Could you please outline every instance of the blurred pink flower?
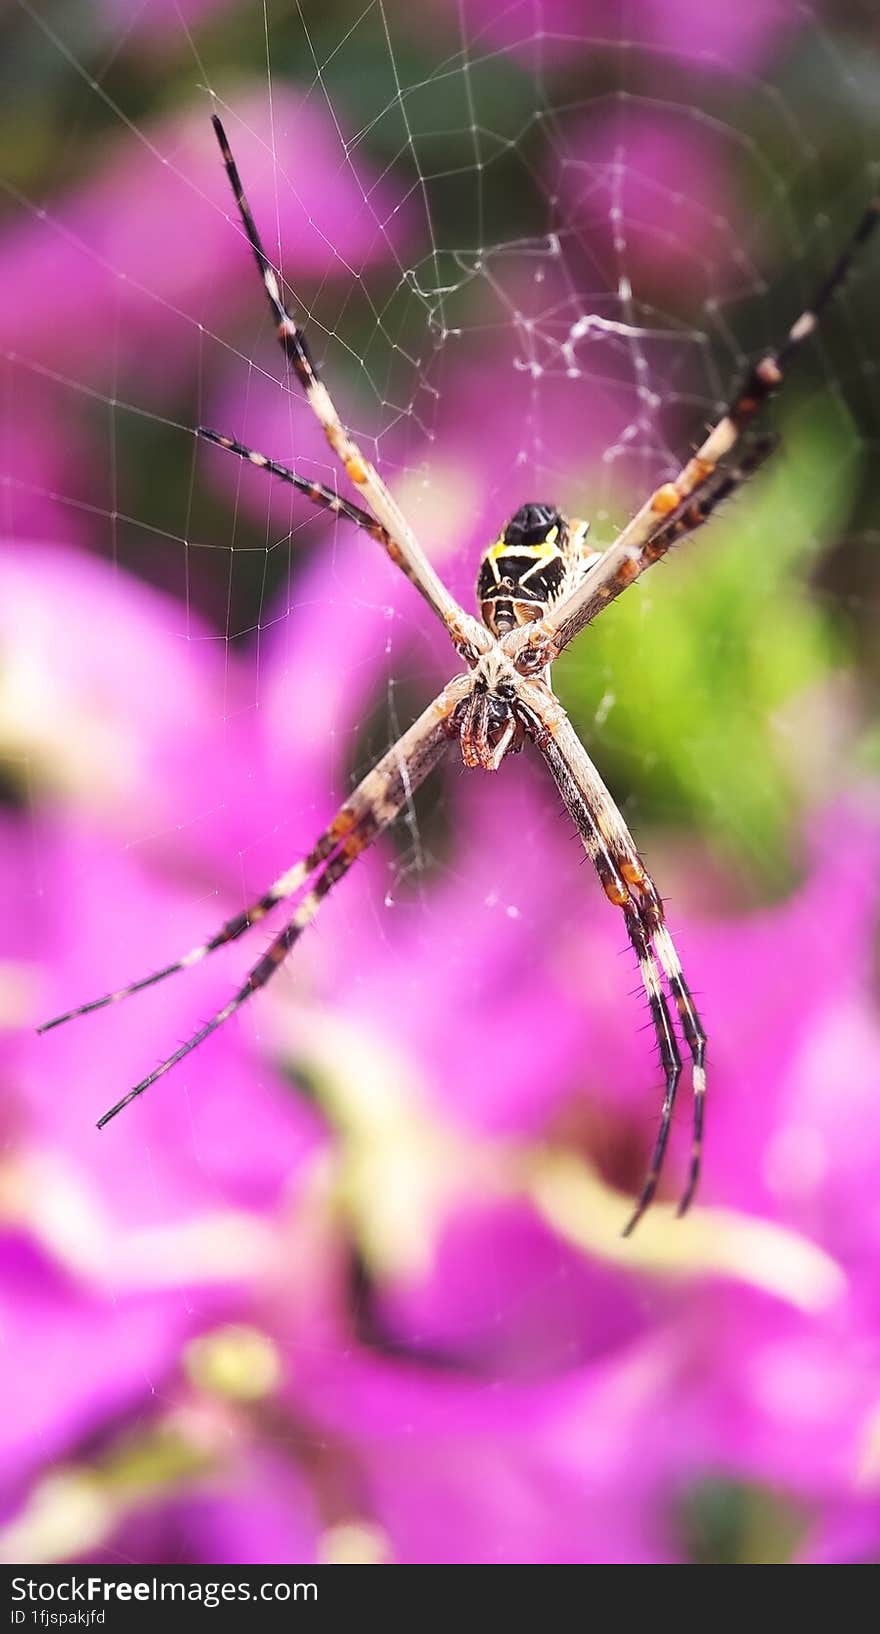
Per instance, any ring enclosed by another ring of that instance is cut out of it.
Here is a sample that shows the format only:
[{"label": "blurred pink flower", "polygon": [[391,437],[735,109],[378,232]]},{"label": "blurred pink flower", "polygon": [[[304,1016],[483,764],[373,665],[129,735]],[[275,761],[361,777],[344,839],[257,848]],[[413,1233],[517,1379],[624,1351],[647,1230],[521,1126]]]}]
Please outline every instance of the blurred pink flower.
[{"label": "blurred pink flower", "polygon": [[[75,365],[78,383],[113,398],[122,368],[161,387],[167,404],[169,378],[193,379],[207,334],[223,336],[228,313],[248,299],[257,319],[262,313],[259,282],[236,212],[209,120],[212,104],[142,127],[123,147],[98,160],[93,175],[38,215],[23,213],[20,225],[4,237],[0,267],[9,298],[0,321],[0,343],[30,361],[41,360],[63,370]],[[223,115],[269,253],[284,269],[295,287],[305,277],[340,275],[349,283],[365,265],[387,257],[402,233],[401,199],[389,181],[377,179],[348,153],[329,116],[301,95],[279,85],[268,109],[264,91],[238,87],[233,109]],[[47,316],[43,271],[48,261],[65,293],[62,323]]]},{"label": "blurred pink flower", "polygon": [[691,106],[651,108],[631,97],[621,97],[565,130],[549,159],[548,175],[562,202],[565,244],[577,245],[595,281],[615,291],[622,271],[639,303],[658,296],[688,305],[737,293],[739,286],[753,287],[758,276],[749,258],[749,247],[765,237],[738,199],[737,186],[744,188],[755,160],[753,145],[736,131]]},{"label": "blurred pink flower", "polygon": [[18,549],[9,541],[0,555],[0,641],[4,656],[0,692],[0,726],[8,754],[19,757],[30,778],[59,796],[68,821],[73,810],[86,814],[106,835],[136,837],[147,849],[171,847],[176,854],[213,855],[226,862],[243,837],[227,814],[227,790],[246,783],[248,768],[240,757],[246,745],[242,715],[250,697],[237,670],[227,671],[223,643],[197,617],[169,597],[134,584],[128,576],[87,555],[35,543]]},{"label": "blurred pink flower", "polygon": [[563,62],[581,50],[629,44],[643,52],[649,48],[686,59],[697,59],[716,70],[740,74],[762,63],[797,22],[799,12],[792,0],[745,0],[737,7],[714,6],[696,15],[689,0],[645,0],[636,8],[620,4],[620,0],[465,0],[453,7],[448,0],[432,0],[438,12],[448,11],[451,25],[459,29],[471,52],[482,39],[504,47],[530,63]]},{"label": "blurred pink flower", "polygon": [[175,44],[183,49],[188,47],[188,31],[195,31],[232,8],[237,0],[99,0],[95,10],[100,13],[109,40],[118,51],[130,41],[136,41],[139,49]]},{"label": "blurred pink flower", "polygon": [[105,504],[109,510],[113,503],[108,484],[106,462],[95,454],[94,442],[80,412],[72,411],[71,404],[78,401],[74,390],[9,365],[10,389],[0,397],[0,529],[9,540],[64,538],[67,542],[88,546],[95,536],[93,504]]}]

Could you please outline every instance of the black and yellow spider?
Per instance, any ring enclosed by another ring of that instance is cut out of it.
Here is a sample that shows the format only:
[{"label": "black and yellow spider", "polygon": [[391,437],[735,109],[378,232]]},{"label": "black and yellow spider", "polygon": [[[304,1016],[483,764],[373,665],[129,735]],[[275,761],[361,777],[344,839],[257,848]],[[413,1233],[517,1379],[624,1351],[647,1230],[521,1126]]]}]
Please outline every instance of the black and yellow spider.
[{"label": "black and yellow spider", "polygon": [[304,859],[291,867],[255,903],[226,922],[209,940],[162,970],[46,1023],[40,1032],[122,999],[196,963],[264,918],[280,902],[304,890],[295,912],[225,1007],[98,1120],[101,1128],[234,1014],[247,997],[270,980],[336,883],[388,825],[457,739],[466,767],[494,771],[529,739],[544,757],[610,902],[620,909],[637,957],[666,1078],[659,1130],[644,1186],[624,1232],[631,1232],[655,1194],[667,1144],[682,1064],[673,1011],[691,1057],[694,1112],[692,1155],[679,1213],[686,1211],[697,1187],[703,1132],[706,1036],[666,923],[661,900],[637,853],[629,831],[551,688],[550,665],[575,636],[682,535],[692,532],[773,451],[774,438],[753,438],[735,464],[729,458],[784,377],[786,367],[843,281],[857,249],[868,239],[880,214],[880,198],[872,201],[841,257],[777,350],[762,357],[714,427],[674,480],[659,486],[603,554],[587,548],[588,523],[569,519],[552,504],[523,504],[481,559],[477,588],[482,623],[461,608],[440,580],[382,479],[351,438],[314,366],[306,341],[283,303],[278,275],[266,257],[221,122],[212,120],[241,218],[277,323],[277,337],[333,450],[370,512],[227,436],[200,428],[202,436],[294,486],[319,506],[338,513],[370,533],[408,577],[446,628],[466,671],[455,677],[355,788]]}]

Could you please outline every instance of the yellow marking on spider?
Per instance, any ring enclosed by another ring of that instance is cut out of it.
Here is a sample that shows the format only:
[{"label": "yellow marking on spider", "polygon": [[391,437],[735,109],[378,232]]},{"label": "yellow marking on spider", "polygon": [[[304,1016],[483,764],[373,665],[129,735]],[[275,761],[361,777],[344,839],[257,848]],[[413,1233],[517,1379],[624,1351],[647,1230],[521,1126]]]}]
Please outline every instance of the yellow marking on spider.
[{"label": "yellow marking on spider", "polygon": [[629,899],[627,891],[619,881],[613,877],[602,878],[602,886],[608,900],[614,905],[622,908],[628,905]]},{"label": "yellow marking on spider", "polygon": [[540,555],[532,567],[519,577],[519,586],[525,585],[532,576],[540,571],[550,560],[557,559],[562,560],[562,553],[557,547],[551,547],[546,551],[542,550]]},{"label": "yellow marking on spider", "polygon": [[[341,854],[349,861],[353,861],[362,852],[375,836],[368,828],[354,829],[343,841],[341,847]],[[396,810],[396,805],[390,802],[376,802],[382,817],[388,812]]]},{"label": "yellow marking on spider", "polygon": [[343,806],[330,823],[328,831],[330,837],[334,842],[338,842],[349,834],[361,820],[363,813],[352,809],[350,806]]},{"label": "yellow marking on spider", "polygon": [[346,471],[353,483],[358,486],[364,485],[368,479],[368,471],[363,459],[356,455],[350,455],[345,461]]},{"label": "yellow marking on spider", "polygon": [[[494,562],[507,554],[532,557],[537,561],[551,559],[561,554],[559,548],[552,542],[549,537],[538,544],[530,545],[512,544],[501,538],[492,546],[486,554],[488,559]],[[559,532],[555,527],[551,532],[554,536]]]},{"label": "yellow marking on spider", "polygon": [[651,501],[651,509],[658,514],[665,515],[676,509],[682,498],[673,482],[660,487],[654,494]]},{"label": "yellow marking on spider", "polygon": [[680,495],[682,499],[686,498],[691,489],[705,482],[713,473],[716,467],[716,461],[697,453],[686,465],[684,475],[684,481],[680,478],[677,487],[682,488],[686,491]]}]

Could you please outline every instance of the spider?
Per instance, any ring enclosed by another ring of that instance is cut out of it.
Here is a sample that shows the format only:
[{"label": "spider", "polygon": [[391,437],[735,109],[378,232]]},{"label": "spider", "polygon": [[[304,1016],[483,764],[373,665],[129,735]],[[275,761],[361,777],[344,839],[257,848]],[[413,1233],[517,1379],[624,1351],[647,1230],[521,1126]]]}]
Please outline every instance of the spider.
[{"label": "spider", "polygon": [[266,255],[222,123],[213,115],[214,129],[246,236],[267,295],[279,343],[331,448],[368,510],[226,435],[201,427],[196,434],[288,483],[319,507],[334,512],[369,533],[416,588],[446,628],[465,671],[455,676],[350,794],[309,851],[247,908],[226,921],[207,941],[153,974],[47,1022],[39,1032],[121,1000],[197,963],[242,935],[286,899],[300,895],[295,911],[230,999],[215,1015],[99,1119],[100,1129],[224,1023],[275,974],[336,884],[392,822],[457,739],[466,768],[497,771],[505,757],[531,742],[542,755],[610,903],[619,910],[638,962],[665,1080],[659,1126],[647,1174],[623,1235],[630,1234],[653,1200],[664,1163],[682,1065],[676,1021],[692,1064],[693,1128],[690,1162],[677,1214],[687,1211],[697,1188],[703,1143],[706,1035],[666,922],[662,901],[619,812],[551,687],[550,665],[570,642],[646,569],[662,558],[676,541],[700,528],[718,506],[755,472],[778,444],[773,436],[743,437],[780,386],[794,353],[808,339],[880,217],[880,197],[872,199],[841,256],[778,348],[761,357],[676,479],[659,485],[603,554],[587,547],[589,523],[569,518],[551,503],[522,504],[481,559],[476,587],[481,621],[463,610],[443,585],[383,480],[346,431],[301,330],[284,304],[278,274]]}]

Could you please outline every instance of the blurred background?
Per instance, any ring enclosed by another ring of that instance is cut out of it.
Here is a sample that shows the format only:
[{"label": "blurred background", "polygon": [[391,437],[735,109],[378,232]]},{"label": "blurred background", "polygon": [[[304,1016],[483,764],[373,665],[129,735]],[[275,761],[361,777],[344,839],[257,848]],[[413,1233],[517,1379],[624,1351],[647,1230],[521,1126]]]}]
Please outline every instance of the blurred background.
[{"label": "blurred background", "polygon": [[1,8],[0,727],[2,1390],[0,1553],[11,1562],[865,1562],[880,1555],[880,1157],[878,597],[878,247],[872,244],[769,416],[784,446],[741,498],[621,599],[559,662],[557,686],[656,879],[710,1034],[706,1162],[698,1206],[674,1221],[690,1137],[687,1072],[660,1201],[629,1241],[620,1237],[657,1129],[662,1085],[632,954],[541,769],[526,753],[493,778],[465,776],[455,754],[345,883],[271,986],[99,1136],[95,1119],[222,1004],[266,944],[261,930],[166,984],[37,1039],[37,1023],[161,966],[209,934],[305,852],[346,792],[454,670],[455,654],[373,543],[192,434],[210,424],[326,483],[342,480],[285,369],[209,126],[220,111],[267,245],[340,407],[457,595],[470,608],[478,555],[523,501],[552,499],[608,541],[656,483],[672,475],[756,353],[780,338],[833,261],[878,183],[878,16],[867,0],[746,0],[695,19],[689,0],[446,0],[298,6],[242,0],[14,0]]}]

